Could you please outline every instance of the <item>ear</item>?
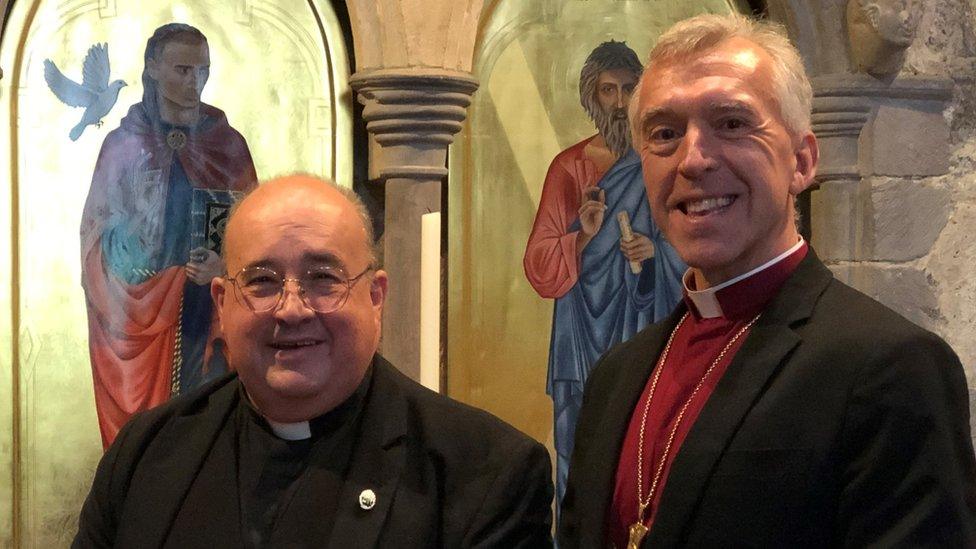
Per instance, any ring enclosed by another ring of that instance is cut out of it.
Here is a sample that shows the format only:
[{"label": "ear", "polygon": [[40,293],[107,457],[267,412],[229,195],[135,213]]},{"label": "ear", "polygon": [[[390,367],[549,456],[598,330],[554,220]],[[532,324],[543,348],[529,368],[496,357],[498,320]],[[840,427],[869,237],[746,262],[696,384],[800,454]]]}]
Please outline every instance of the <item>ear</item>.
[{"label": "ear", "polygon": [[796,164],[789,190],[791,195],[796,196],[809,187],[814,181],[819,158],[819,149],[816,137],[813,133],[809,131],[800,137],[794,147],[794,151]]},{"label": "ear", "polygon": [[370,295],[373,308],[381,315],[388,289],[388,275],[382,270],[377,270],[372,277],[370,288]]},{"label": "ear", "polygon": [[146,68],[150,77],[154,80],[158,80],[158,76],[159,69],[157,61],[155,59],[149,58],[146,62]]},{"label": "ear", "polygon": [[212,279],[210,290],[212,300],[214,304],[218,319],[220,329],[223,331],[222,318],[222,311],[227,294],[227,290],[226,290],[228,282],[222,277],[216,277]]}]

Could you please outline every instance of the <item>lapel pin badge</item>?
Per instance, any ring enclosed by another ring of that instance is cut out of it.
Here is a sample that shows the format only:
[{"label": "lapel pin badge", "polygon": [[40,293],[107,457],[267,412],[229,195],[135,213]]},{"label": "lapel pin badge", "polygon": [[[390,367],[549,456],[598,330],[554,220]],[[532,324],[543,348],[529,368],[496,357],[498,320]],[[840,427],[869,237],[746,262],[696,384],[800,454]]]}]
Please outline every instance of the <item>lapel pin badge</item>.
[{"label": "lapel pin badge", "polygon": [[364,510],[371,510],[375,506],[376,500],[376,495],[374,491],[370,489],[365,489],[360,493],[359,498],[359,503],[360,507]]}]

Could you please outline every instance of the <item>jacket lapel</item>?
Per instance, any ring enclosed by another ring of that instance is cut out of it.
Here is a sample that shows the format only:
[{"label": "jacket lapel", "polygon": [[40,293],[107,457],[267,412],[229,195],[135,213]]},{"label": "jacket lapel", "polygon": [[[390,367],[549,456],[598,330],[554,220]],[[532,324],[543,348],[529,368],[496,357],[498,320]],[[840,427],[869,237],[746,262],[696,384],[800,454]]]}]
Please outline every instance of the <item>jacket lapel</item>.
[{"label": "jacket lapel", "polygon": [[[357,442],[354,447],[344,485],[341,491],[329,547],[354,549],[376,547],[397,489],[405,458],[404,446],[407,427],[405,422],[408,412],[406,402],[389,370],[394,367],[377,354],[374,359],[372,384],[365,404]],[[370,499],[367,491],[372,491],[372,507],[360,498]]]},{"label": "jacket lapel", "polygon": [[780,368],[789,354],[802,340],[791,327],[809,318],[817,300],[831,280],[831,275],[810,248],[803,261],[760,317],[713,392],[681,447],[669,474],[657,516],[645,546],[678,546],[714,469],[748,412],[763,393],[771,376]]},{"label": "jacket lapel", "polygon": [[[232,381],[208,396],[209,402],[191,403],[192,410],[173,419],[154,439],[143,455],[131,480],[116,542],[119,546],[160,547],[164,544],[188,492],[237,401],[237,381]],[[199,413],[192,411],[198,408],[204,410]]]},{"label": "jacket lapel", "polygon": [[621,356],[612,359],[617,371],[607,374],[613,378],[607,385],[608,393],[600,398],[605,403],[598,421],[593,423],[592,439],[587,445],[589,453],[584,456],[574,455],[574,464],[578,458],[581,463],[574,469],[579,475],[579,490],[575,497],[579,510],[580,532],[591,537],[580,540],[579,547],[603,547],[606,531],[606,515],[614,493],[615,477],[622,444],[634,409],[669,335],[686,310],[682,303],[669,317],[660,323],[649,326],[623,347]]}]

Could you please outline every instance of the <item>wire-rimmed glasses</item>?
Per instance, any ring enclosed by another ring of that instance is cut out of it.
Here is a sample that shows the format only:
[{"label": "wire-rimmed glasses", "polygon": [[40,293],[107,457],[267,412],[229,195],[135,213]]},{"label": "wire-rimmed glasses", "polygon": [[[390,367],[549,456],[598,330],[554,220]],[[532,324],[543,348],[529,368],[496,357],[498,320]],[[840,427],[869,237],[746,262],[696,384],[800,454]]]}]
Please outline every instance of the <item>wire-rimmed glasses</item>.
[{"label": "wire-rimmed glasses", "polygon": [[324,267],[307,270],[304,275],[298,278],[286,278],[270,268],[258,266],[242,268],[235,276],[226,278],[235,285],[238,301],[256,313],[264,313],[275,309],[283,302],[286,284],[291,281],[297,284],[297,294],[306,306],[319,313],[331,313],[341,308],[348,298],[353,286],[368,272],[375,269],[373,265],[369,265],[358,275],[348,278],[340,267]]}]

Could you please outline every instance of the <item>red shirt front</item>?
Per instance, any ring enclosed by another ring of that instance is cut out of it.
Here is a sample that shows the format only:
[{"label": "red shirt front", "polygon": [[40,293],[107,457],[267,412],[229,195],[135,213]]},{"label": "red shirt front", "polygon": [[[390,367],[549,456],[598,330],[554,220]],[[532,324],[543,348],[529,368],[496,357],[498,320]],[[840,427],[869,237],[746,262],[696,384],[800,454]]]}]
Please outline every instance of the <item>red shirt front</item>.
[{"label": "red shirt front", "polygon": [[[661,474],[643,522],[648,528],[652,526],[671,466],[684,440],[717,384],[748,334],[748,329],[735,341],[703,382],[698,392],[688,401],[696,387],[726,345],[763,310],[806,255],[809,246],[802,242],[797,249],[777,262],[745,278],[718,290],[714,294],[721,309],[720,316],[705,319],[686,292],[685,299],[689,311],[676,332],[662,369],[648,409],[644,435],[641,500],[646,501],[656,472],[664,456],[669,437],[676,424],[680,410],[687,401],[688,406],[677,428]],[[623,443],[615,479],[614,493],[607,519],[609,540],[617,547],[627,546],[629,526],[638,520],[637,472],[641,423],[654,376],[652,372],[634,409]]]}]

